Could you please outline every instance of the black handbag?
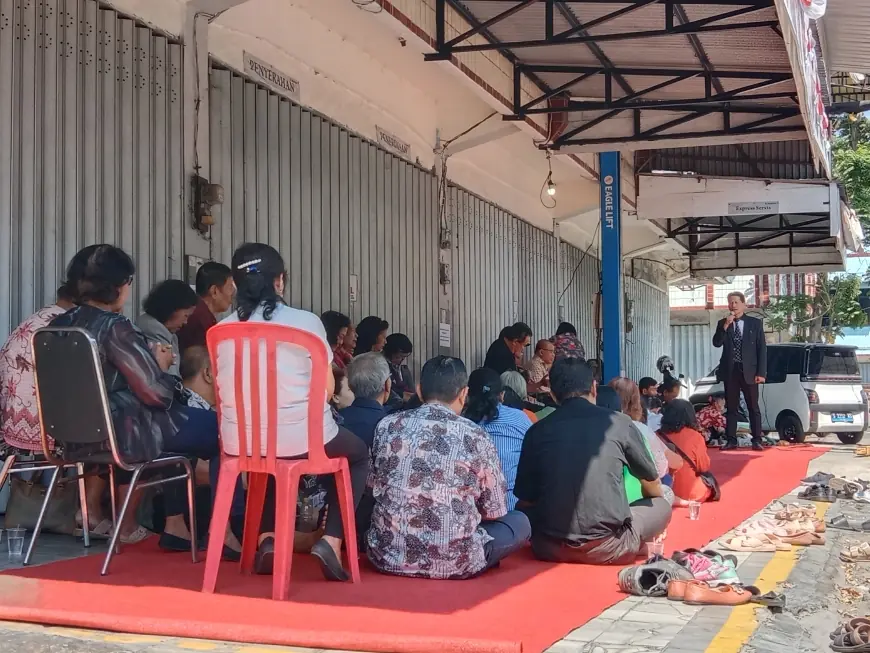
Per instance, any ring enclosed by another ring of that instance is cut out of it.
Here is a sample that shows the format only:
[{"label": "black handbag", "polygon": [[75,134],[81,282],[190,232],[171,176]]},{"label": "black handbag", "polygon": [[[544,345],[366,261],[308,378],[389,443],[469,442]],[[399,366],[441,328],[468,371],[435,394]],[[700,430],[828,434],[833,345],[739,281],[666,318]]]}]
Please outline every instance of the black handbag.
[{"label": "black handbag", "polygon": [[710,501],[719,501],[721,498],[721,490],[718,482],[714,475],[710,472],[699,472],[697,468],[690,458],[675,444],[664,434],[659,433],[659,436],[667,442],[675,451],[689,466],[702,481],[711,491]]}]

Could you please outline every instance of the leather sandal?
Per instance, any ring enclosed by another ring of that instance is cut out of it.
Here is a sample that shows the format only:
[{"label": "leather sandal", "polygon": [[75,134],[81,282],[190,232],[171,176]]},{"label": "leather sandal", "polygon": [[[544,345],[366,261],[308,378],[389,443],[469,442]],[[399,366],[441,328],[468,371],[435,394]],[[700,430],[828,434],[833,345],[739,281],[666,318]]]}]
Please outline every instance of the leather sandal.
[{"label": "leather sandal", "polygon": [[870,626],[870,620],[866,617],[856,617],[846,622],[842,623],[830,634],[830,638],[834,639],[844,634],[852,631],[859,626],[866,625]]},{"label": "leather sandal", "polygon": [[841,561],[848,563],[870,562],[870,543],[865,542],[858,545],[849,546],[849,547],[842,550],[839,556]]},{"label": "leather sandal", "polygon": [[837,653],[870,653],[870,625],[864,625],[862,624],[850,632],[845,633],[835,638],[831,645],[831,649]]}]

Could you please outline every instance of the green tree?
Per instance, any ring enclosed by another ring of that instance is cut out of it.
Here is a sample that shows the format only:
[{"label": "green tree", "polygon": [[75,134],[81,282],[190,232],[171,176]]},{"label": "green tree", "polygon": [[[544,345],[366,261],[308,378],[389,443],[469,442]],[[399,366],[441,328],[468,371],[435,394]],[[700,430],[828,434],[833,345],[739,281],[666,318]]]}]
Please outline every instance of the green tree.
[{"label": "green tree", "polygon": [[835,117],[833,121],[834,133],[832,148],[834,175],[843,185],[850,203],[860,219],[865,234],[870,240],[870,120],[864,115],[848,117]]},{"label": "green tree", "polygon": [[765,309],[767,326],[777,331],[793,331],[792,340],[800,342],[825,342],[831,344],[842,333],[844,328],[852,328],[864,326],[867,322],[867,317],[859,302],[862,278],[856,274],[842,274],[833,276],[823,273],[817,276],[815,295],[801,294],[771,298],[771,304]]}]

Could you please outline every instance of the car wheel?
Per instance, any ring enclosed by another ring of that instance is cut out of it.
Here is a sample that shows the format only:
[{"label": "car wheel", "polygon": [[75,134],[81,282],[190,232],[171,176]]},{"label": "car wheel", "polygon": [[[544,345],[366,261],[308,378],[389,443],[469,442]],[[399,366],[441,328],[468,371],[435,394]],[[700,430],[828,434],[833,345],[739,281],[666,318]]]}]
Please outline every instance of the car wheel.
[{"label": "car wheel", "polygon": [[792,414],[786,414],[779,417],[777,421],[777,430],[781,440],[793,443],[803,443],[806,438],[806,434],[798,417]]},{"label": "car wheel", "polygon": [[838,439],[844,444],[858,444],[863,439],[864,433],[864,431],[860,432],[838,433],[837,435]]}]

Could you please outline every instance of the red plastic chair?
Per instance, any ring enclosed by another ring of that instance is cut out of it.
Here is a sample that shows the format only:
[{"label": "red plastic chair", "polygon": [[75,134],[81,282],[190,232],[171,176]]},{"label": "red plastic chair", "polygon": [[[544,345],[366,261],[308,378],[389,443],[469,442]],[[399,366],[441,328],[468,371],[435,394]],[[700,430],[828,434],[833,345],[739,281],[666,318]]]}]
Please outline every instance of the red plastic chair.
[{"label": "red plastic chair", "polygon": [[[343,520],[345,546],[353,583],[360,580],[359,564],[349,465],[346,458],[328,458],[324,452],[323,433],[324,403],[326,396],[328,362],[326,346],[321,339],[308,332],[277,324],[241,322],[215,326],[207,332],[207,343],[216,382],[217,409],[220,424],[221,394],[234,392],[238,418],[239,456],[222,453],[219,478],[210,530],[203,586],[203,592],[214,593],[221,560],[225,532],[230,516],[231,503],[238,475],[244,472],[248,473],[248,491],[240,571],[251,574],[257,547],[268,476],[275,476],[277,490],[273,600],[287,599],[290,584],[298,488],[301,475],[335,474],[339,505]],[[308,457],[303,459],[276,459],[278,408],[276,354],[278,345],[293,345],[307,349],[312,361],[312,379],[309,396],[315,399],[308,402]],[[235,379],[232,388],[223,388],[217,381],[219,345],[233,342],[235,362]],[[266,388],[261,388],[259,351],[264,344],[266,352]],[[249,396],[245,396],[243,365],[246,343],[248,347],[249,374]],[[248,452],[246,433],[248,411],[251,419],[252,443]],[[261,434],[264,421],[267,435],[266,456],[262,455]],[[265,390],[267,415],[260,415],[261,394]]]}]

